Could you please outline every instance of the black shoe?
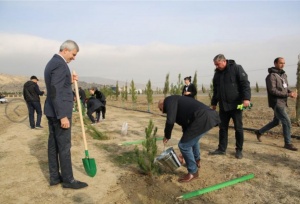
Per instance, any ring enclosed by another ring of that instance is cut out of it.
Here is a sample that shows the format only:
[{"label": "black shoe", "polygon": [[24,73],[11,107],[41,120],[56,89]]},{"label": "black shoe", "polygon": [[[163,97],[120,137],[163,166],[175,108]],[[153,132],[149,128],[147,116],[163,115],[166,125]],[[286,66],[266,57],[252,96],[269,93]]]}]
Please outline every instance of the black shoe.
[{"label": "black shoe", "polygon": [[62,178],[60,175],[58,180],[50,180],[50,186],[53,186],[63,182]]},{"label": "black shoe", "polygon": [[75,180],[74,180],[70,182],[63,182],[62,185],[63,188],[69,188],[76,189],[80,189],[88,186],[88,184],[86,183]]},{"label": "black shoe", "polygon": [[222,151],[218,149],[217,149],[214,151],[209,152],[209,155],[224,155],[227,153],[224,151]]},{"label": "black shoe", "polygon": [[299,150],[292,144],[285,144],[284,147],[285,148],[289,150],[295,151]]},{"label": "black shoe", "polygon": [[243,157],[242,151],[241,150],[237,150],[235,154],[235,157],[238,159],[242,159]]},{"label": "black shoe", "polygon": [[258,132],[260,131],[259,130],[255,130],[254,133],[256,134],[257,138],[258,141],[261,142],[262,142],[261,138],[262,134]]}]

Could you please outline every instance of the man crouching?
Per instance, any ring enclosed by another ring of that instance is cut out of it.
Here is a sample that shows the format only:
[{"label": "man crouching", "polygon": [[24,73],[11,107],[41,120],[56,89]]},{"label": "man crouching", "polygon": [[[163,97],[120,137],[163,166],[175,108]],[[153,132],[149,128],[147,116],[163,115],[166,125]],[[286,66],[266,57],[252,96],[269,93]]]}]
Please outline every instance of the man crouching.
[{"label": "man crouching", "polygon": [[183,134],[179,142],[178,146],[185,161],[187,166],[188,174],[178,180],[180,182],[188,182],[198,177],[198,168],[200,168],[200,148],[199,141],[202,136],[208,131],[219,124],[220,120],[217,112],[209,107],[198,101],[192,98],[175,95],[164,98],[158,102],[158,107],[162,112],[167,114],[167,117],[165,126],[163,143],[166,144],[171,137],[171,133],[175,122],[182,127]]}]

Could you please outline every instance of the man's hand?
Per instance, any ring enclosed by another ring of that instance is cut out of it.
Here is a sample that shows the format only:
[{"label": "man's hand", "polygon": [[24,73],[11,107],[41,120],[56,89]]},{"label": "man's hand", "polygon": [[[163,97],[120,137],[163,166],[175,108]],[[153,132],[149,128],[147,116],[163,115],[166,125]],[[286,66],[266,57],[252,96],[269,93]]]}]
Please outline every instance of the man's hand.
[{"label": "man's hand", "polygon": [[72,77],[72,83],[74,83],[74,81],[78,81],[78,75],[77,74],[73,72]]},{"label": "man's hand", "polygon": [[165,136],[163,139],[163,144],[166,145],[169,140],[169,138],[168,140]]},{"label": "man's hand", "polygon": [[293,92],[293,91],[289,93],[289,97],[293,98],[297,98],[297,92]]},{"label": "man's hand", "polygon": [[246,107],[248,107],[250,105],[250,101],[248,100],[244,100],[243,102],[243,106]]},{"label": "man's hand", "polygon": [[216,110],[216,107],[218,106],[212,105],[212,109],[215,110]]},{"label": "man's hand", "polygon": [[70,128],[70,122],[68,118],[66,117],[60,119],[61,125],[61,127],[66,129]]}]

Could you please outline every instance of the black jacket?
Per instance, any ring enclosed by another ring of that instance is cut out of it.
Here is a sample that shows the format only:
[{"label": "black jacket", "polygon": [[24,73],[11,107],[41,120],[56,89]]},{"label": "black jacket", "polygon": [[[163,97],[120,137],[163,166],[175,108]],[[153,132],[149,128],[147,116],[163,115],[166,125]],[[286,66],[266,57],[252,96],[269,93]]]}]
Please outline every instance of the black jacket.
[{"label": "black jacket", "polygon": [[[266,84],[268,95],[268,99],[269,107],[274,108],[277,104],[279,107],[283,107],[287,106],[287,102],[288,94],[292,91],[288,89],[288,85],[287,76],[284,70],[281,70],[274,67],[272,67],[268,69],[269,74],[266,78]],[[286,85],[286,87],[284,87],[284,82]]]},{"label": "black jacket", "polygon": [[85,91],[83,89],[79,89],[79,94],[81,101],[85,101],[86,97]]},{"label": "black jacket", "polygon": [[97,90],[94,92],[94,96],[99,100],[102,102],[105,102],[106,101],[106,97],[105,96],[101,91]]},{"label": "black jacket", "polygon": [[182,96],[175,95],[166,97],[164,101],[163,112],[167,114],[167,118],[164,131],[166,139],[170,139],[173,127],[175,122],[182,127],[183,134],[181,140],[181,141],[185,142],[206,132],[220,123],[220,120],[217,112],[209,107],[198,101],[192,98]]},{"label": "black jacket", "polygon": [[[187,86],[186,84],[183,88],[182,93],[183,96],[191,97],[194,98],[196,96],[197,92],[196,87],[195,88],[194,84],[191,83]],[[191,94],[189,95],[184,95],[184,92],[191,92]],[[186,89],[187,87],[187,91]]]},{"label": "black jacket", "polygon": [[23,91],[23,96],[25,101],[28,102],[40,102],[40,95],[43,95],[44,93],[44,91],[40,91],[38,84],[32,81],[28,81],[24,84]]},{"label": "black jacket", "polygon": [[220,108],[225,111],[229,111],[237,109],[237,105],[242,104],[244,100],[250,100],[251,96],[250,82],[248,81],[248,77],[241,65],[236,64],[234,60],[227,60],[227,65],[225,69],[221,71],[216,68],[213,80],[213,96],[211,101],[211,105],[215,105],[215,106],[219,103]]},{"label": "black jacket", "polygon": [[88,113],[92,114],[94,112],[101,107],[103,107],[104,106],[102,102],[99,102],[101,101],[97,99],[93,96],[92,96],[88,99],[87,104],[87,109]]}]

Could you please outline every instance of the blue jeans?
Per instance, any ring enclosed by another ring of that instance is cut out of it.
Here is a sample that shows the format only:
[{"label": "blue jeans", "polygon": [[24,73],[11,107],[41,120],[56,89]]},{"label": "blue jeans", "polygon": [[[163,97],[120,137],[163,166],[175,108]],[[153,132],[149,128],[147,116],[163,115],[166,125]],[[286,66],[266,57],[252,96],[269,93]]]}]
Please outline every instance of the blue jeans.
[{"label": "blue jeans", "polygon": [[286,111],[286,107],[280,107],[276,105],[273,109],[274,113],[274,115],[273,120],[259,130],[257,131],[261,134],[263,134],[267,131],[275,127],[280,124],[280,121],[282,124],[284,140],[285,144],[291,144],[291,132],[290,134],[291,128],[291,122],[288,115]]},{"label": "blue jeans", "polygon": [[179,143],[178,142],[178,146],[186,163],[187,168],[189,173],[193,174],[197,172],[198,171],[198,167],[197,166],[196,161],[200,159],[200,148],[199,141],[201,137],[205,135],[205,133],[204,133],[188,141],[183,143],[181,139]]},{"label": "blue jeans", "polygon": [[[42,115],[42,111],[40,102],[27,102],[27,104],[29,115],[29,120],[31,128],[39,127],[41,122]],[[35,125],[34,114],[36,110],[37,116],[36,124]]]}]

